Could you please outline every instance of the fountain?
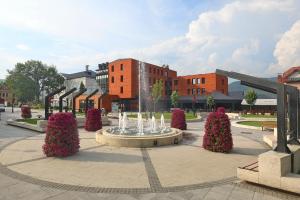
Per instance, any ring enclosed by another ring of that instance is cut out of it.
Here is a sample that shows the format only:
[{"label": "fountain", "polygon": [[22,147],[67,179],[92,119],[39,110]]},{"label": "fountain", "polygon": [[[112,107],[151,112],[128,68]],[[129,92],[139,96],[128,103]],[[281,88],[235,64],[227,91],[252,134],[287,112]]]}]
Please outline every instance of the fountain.
[{"label": "fountain", "polygon": [[[138,98],[139,106],[139,111],[137,114],[137,118],[136,123],[132,123],[127,119],[127,112],[119,113],[119,123],[117,127],[112,127],[107,129],[103,129],[99,130],[96,134],[96,140],[98,143],[105,144],[113,146],[136,147],[147,147],[167,145],[174,144],[178,144],[182,139],[182,131],[177,129],[171,128],[166,126],[163,114],[161,115],[160,122],[160,126],[157,126],[155,117],[153,114],[152,119],[148,118],[148,123],[144,123],[142,111],[143,97],[147,97],[150,95],[149,92],[148,78],[147,76],[145,63],[139,62],[138,66],[139,78],[138,77],[139,83],[139,100]],[[144,105],[147,107],[147,104]]]}]

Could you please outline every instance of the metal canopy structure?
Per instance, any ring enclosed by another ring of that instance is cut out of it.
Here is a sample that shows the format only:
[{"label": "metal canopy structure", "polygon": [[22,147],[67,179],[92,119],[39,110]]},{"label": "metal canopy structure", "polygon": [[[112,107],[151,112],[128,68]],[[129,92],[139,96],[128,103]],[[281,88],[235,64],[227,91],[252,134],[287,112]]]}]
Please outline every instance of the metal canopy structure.
[{"label": "metal canopy structure", "polygon": [[65,93],[59,97],[59,112],[62,112],[63,108],[63,98],[69,95],[75,91],[76,89],[76,87],[73,88]]},{"label": "metal canopy structure", "polygon": [[98,109],[101,109],[101,104],[103,103],[101,103],[103,98],[107,95],[109,94],[106,92],[102,94],[98,99]]},{"label": "metal canopy structure", "polygon": [[90,98],[96,94],[99,90],[100,89],[95,89],[92,93],[87,96],[85,100],[85,115],[87,113],[88,107],[89,102],[88,102]]},{"label": "metal canopy structure", "polygon": [[[249,86],[258,89],[277,94],[277,128],[278,132],[277,137],[277,147],[273,150],[280,152],[287,153],[291,153],[287,145],[288,144],[299,144],[298,138],[300,138],[300,124],[299,122],[300,116],[299,108],[300,110],[299,101],[299,90],[295,87],[275,82],[265,79],[234,72],[230,72],[218,69],[217,69],[215,74],[226,76],[235,79],[240,80],[241,84]],[[287,141],[287,134],[291,135],[289,141]],[[290,119],[287,125],[287,116]]]},{"label": "metal canopy structure", "polygon": [[76,99],[85,92],[88,90],[85,88],[81,90],[73,96],[72,103],[72,112],[74,117],[76,117]]},{"label": "metal canopy structure", "polygon": [[53,97],[54,95],[59,93],[65,89],[66,89],[65,85],[64,87],[61,87],[61,88],[54,91],[48,94],[45,98],[45,119],[48,120],[49,116],[49,101],[50,97]]}]

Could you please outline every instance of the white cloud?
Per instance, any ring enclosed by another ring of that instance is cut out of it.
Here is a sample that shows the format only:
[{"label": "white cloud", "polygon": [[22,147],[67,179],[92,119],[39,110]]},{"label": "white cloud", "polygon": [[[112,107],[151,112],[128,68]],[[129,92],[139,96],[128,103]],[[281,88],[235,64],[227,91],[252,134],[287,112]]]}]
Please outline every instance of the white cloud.
[{"label": "white cloud", "polygon": [[298,21],[294,23],[292,27],[286,32],[285,32],[281,38],[277,43],[273,54],[277,62],[275,64],[271,64],[269,68],[269,71],[274,72],[281,73],[293,66],[300,66],[300,20],[298,20]]},{"label": "white cloud", "polygon": [[30,47],[24,44],[17,44],[16,47],[17,49],[27,51],[31,49]]}]

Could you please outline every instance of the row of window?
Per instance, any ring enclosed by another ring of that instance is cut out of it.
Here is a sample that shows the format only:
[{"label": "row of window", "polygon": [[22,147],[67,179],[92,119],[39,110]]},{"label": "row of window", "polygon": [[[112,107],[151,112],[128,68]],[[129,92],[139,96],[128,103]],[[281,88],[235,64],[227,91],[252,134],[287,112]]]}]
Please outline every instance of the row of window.
[{"label": "row of window", "polygon": [[[122,64],[120,64],[120,71],[123,71],[124,69],[124,65]],[[114,71],[114,65],[112,65],[111,70],[113,73]]]},{"label": "row of window", "polygon": [[158,74],[156,75],[165,76],[167,77],[168,75],[168,71],[165,71],[165,73],[162,69],[156,68],[153,67],[153,69],[150,65],[149,68],[149,73]]},{"label": "row of window", "polygon": [[4,97],[8,97],[8,93],[2,93],[0,96]]},{"label": "row of window", "polygon": [[205,84],[206,80],[203,76],[202,78],[197,78],[189,79],[187,80],[187,84],[190,84],[191,82],[192,79],[192,83],[193,85],[197,84],[201,84],[199,83],[204,84]]},{"label": "row of window", "polygon": [[[124,82],[124,76],[122,74],[120,77],[120,82]],[[111,83],[114,83],[115,80],[113,75],[111,78]]]},{"label": "row of window", "polygon": [[206,93],[206,92],[205,88],[199,88],[195,89],[196,88],[192,89],[193,90],[189,89],[187,90],[187,94],[189,95],[193,94],[191,95],[201,95],[202,93],[202,95]]}]

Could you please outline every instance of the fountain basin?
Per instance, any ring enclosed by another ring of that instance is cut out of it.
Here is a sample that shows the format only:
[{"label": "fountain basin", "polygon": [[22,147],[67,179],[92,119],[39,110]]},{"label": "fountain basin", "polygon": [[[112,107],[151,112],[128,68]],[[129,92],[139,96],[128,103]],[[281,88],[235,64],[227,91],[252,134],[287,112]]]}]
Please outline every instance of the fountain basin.
[{"label": "fountain basin", "polygon": [[170,132],[162,134],[152,135],[125,135],[117,134],[119,135],[109,133],[106,129],[102,129],[96,132],[96,141],[101,144],[106,145],[120,147],[125,147],[142,148],[160,146],[178,144],[182,141],[182,131],[178,129],[172,128],[171,127]]}]

